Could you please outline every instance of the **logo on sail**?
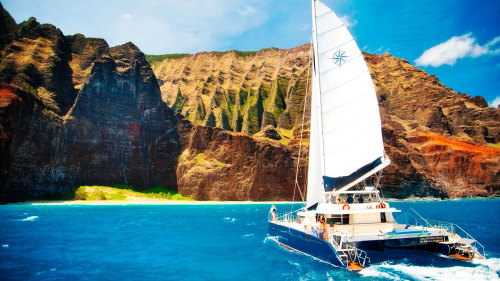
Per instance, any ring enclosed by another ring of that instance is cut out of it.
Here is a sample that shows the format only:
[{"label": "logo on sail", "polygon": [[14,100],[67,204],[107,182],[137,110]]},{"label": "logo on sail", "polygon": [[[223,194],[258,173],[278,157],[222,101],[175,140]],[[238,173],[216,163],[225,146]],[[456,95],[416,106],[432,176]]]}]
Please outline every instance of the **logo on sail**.
[{"label": "logo on sail", "polygon": [[336,65],[340,66],[346,63],[346,60],[348,56],[346,55],[345,51],[341,51],[340,49],[336,52],[335,52],[332,58],[332,59]]}]

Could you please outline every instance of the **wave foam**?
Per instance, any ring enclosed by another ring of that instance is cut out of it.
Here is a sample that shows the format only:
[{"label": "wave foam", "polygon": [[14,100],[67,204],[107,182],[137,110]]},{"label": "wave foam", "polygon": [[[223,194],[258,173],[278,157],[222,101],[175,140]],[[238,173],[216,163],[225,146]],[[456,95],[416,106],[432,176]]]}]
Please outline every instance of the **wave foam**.
[{"label": "wave foam", "polygon": [[368,267],[360,272],[363,276],[370,277],[380,277],[391,280],[401,280],[407,276],[417,280],[452,280],[456,281],[463,280],[500,280],[500,259],[496,258],[484,260],[478,260],[473,263],[478,266],[466,267],[462,266],[448,267],[434,267],[418,266],[403,264],[394,264],[384,263]]},{"label": "wave foam", "polygon": [[33,221],[39,218],[37,217],[39,216],[30,216],[26,218],[21,220],[22,221]]},{"label": "wave foam", "polygon": [[8,248],[9,246],[9,244],[2,244],[2,246],[1,244],[2,248]]},{"label": "wave foam", "polygon": [[266,243],[270,241],[275,243],[278,242],[278,236],[267,236],[263,241],[263,243]]},{"label": "wave foam", "polygon": [[224,217],[224,220],[226,220],[232,223],[234,223],[236,220],[236,218]]}]

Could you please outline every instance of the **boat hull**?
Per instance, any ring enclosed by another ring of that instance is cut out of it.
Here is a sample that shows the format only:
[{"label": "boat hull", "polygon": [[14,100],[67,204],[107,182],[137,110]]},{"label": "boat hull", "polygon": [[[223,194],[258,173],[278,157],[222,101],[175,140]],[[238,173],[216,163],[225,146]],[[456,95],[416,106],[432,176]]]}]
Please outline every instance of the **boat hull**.
[{"label": "boat hull", "polygon": [[[295,229],[272,222],[269,222],[269,235],[277,238],[277,242],[284,248],[290,251],[308,255],[332,265],[346,268],[347,266],[342,260],[337,252],[330,243],[320,238]],[[449,253],[447,245],[437,242],[429,242],[429,240],[418,238],[402,238],[398,239],[372,240],[355,242],[356,247],[367,252],[371,263],[381,262],[390,259],[406,259],[411,256],[417,258],[410,250],[415,250],[433,253],[440,253],[446,255]]]},{"label": "boat hull", "polygon": [[374,250],[379,251],[383,251],[388,248],[391,249],[412,249],[424,251],[429,252],[442,252],[446,249],[439,243],[447,241],[446,236],[441,236],[434,242],[429,242],[428,237],[422,238],[417,237],[409,238],[403,238],[389,239],[379,240],[357,241],[355,244],[356,247],[366,251],[367,250],[373,251]]},{"label": "boat hull", "polygon": [[346,264],[341,259],[336,250],[329,243],[322,239],[306,233],[284,226],[269,221],[269,232],[270,236],[275,236],[278,240],[277,242],[286,249],[295,252],[308,255],[327,263],[331,264],[335,266],[346,267]]}]

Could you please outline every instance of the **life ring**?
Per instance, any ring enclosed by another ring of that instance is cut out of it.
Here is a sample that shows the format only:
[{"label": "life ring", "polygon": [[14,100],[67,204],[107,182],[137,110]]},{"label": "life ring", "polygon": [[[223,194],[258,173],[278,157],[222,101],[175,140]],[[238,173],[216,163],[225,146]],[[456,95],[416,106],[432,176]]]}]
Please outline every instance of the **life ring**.
[{"label": "life ring", "polygon": [[381,202],[378,206],[377,204],[377,208],[384,209],[382,208],[386,208],[386,204],[382,202],[382,204]]},{"label": "life ring", "polygon": [[345,210],[347,207],[347,210],[350,210],[350,207],[348,203],[345,203],[342,208],[342,210]]}]

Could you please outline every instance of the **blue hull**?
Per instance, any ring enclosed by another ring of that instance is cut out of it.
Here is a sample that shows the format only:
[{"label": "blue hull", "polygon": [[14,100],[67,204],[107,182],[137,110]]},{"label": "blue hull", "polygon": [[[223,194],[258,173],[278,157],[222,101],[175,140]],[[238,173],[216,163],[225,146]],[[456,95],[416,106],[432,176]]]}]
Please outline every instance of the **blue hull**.
[{"label": "blue hull", "polygon": [[342,260],[335,249],[323,239],[305,233],[297,230],[269,222],[269,235],[278,237],[278,242],[284,247],[289,250],[301,253],[306,254],[335,266],[346,267],[346,265]]},{"label": "blue hull", "polygon": [[[333,246],[322,239],[288,227],[269,222],[269,235],[278,237],[278,243],[286,249],[308,255],[333,265],[346,268],[346,264],[342,260]],[[418,258],[413,251],[409,252],[409,250],[418,250],[428,252],[441,253],[445,255],[449,254],[447,246],[439,243],[424,243],[418,238],[401,238],[403,239],[379,240],[358,242],[355,246],[360,249],[367,251],[370,258],[370,263],[385,261],[389,259],[406,259],[410,257]]]}]

